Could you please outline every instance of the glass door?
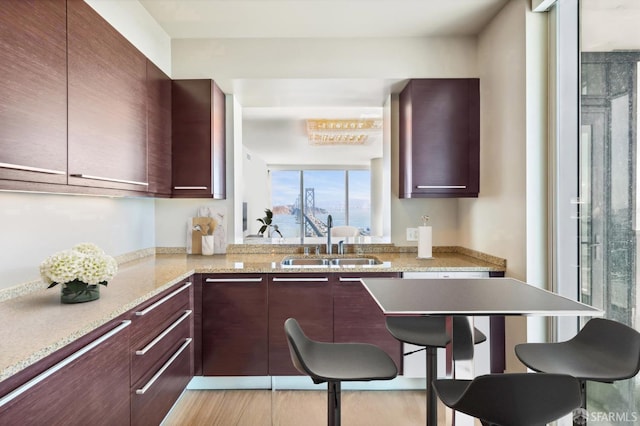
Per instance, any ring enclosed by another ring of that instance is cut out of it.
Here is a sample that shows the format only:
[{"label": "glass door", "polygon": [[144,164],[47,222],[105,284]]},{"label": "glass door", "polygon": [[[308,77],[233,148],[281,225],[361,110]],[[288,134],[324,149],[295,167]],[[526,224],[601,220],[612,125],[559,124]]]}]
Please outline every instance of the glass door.
[{"label": "glass door", "polygon": [[[605,310],[606,317],[639,328],[635,316],[637,303],[636,299],[637,231],[636,209],[637,173],[637,72],[640,53],[630,52],[582,52],[581,69],[581,113],[579,159],[580,196],[579,200],[580,294],[582,301]],[[638,380],[634,379],[610,384],[587,383],[587,408],[590,413],[596,413],[606,420],[603,424],[625,424],[626,419],[640,411],[640,392],[636,391]]]}]

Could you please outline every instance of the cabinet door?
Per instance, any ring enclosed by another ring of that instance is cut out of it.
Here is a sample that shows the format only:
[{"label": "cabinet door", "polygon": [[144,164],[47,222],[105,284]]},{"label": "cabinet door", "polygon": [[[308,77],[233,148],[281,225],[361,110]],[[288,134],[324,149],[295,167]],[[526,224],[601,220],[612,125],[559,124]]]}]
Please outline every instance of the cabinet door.
[{"label": "cabinet door", "polygon": [[0,179],[66,184],[67,180],[67,120],[66,27],[65,0],[3,0],[0,16]]},{"label": "cabinet door", "polygon": [[429,197],[477,197],[479,192],[479,79],[419,79],[411,81],[400,95],[400,198]]},{"label": "cabinet door", "polygon": [[227,275],[204,275],[202,300],[203,318],[202,346],[203,356],[203,374],[211,376],[268,376],[268,331],[267,276],[259,274],[235,274]]},{"label": "cabinet door", "polygon": [[284,323],[286,319],[291,317],[297,319],[306,335],[315,340],[327,342],[333,342],[333,304],[331,282],[327,275],[315,274],[291,274],[269,275],[269,375],[301,375],[293,366],[284,331]]},{"label": "cabinet door", "polygon": [[226,195],[225,168],[225,99],[224,94],[212,80],[173,80],[172,85],[172,173],[173,197],[191,197],[224,199]]},{"label": "cabinet door", "polygon": [[147,79],[147,122],[148,166],[149,192],[159,196],[170,196],[171,190],[171,79],[148,59],[146,63]]},{"label": "cabinet door", "polygon": [[401,343],[388,332],[385,323],[385,317],[378,305],[361,283],[360,278],[369,277],[400,277],[395,273],[383,273],[351,274],[337,273],[334,277],[333,287],[334,315],[334,342],[355,342],[368,343],[378,346],[387,352],[395,362],[399,370],[402,366]]},{"label": "cabinet door", "polygon": [[146,105],[146,58],[87,4],[81,0],[69,0],[67,8],[68,24],[68,156],[69,184],[82,186],[103,187],[146,192],[148,184],[147,170]]},{"label": "cabinet door", "polygon": [[130,321],[116,322],[100,335],[96,336],[92,334],[90,340],[81,339],[82,345],[40,373],[31,381],[26,382],[11,393],[0,398],[0,423],[10,425],[38,425],[42,424],[57,425],[128,425],[130,421],[129,368],[128,341]]}]

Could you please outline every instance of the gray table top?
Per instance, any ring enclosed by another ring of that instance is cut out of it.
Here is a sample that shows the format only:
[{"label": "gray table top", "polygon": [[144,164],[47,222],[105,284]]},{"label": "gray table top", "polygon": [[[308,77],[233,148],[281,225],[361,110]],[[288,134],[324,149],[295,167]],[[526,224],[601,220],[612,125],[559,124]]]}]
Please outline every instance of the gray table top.
[{"label": "gray table top", "polygon": [[385,315],[459,315],[472,316],[495,315],[547,316],[600,316],[605,313],[601,310],[511,278],[427,279],[364,278],[362,281],[365,287],[375,300]]}]

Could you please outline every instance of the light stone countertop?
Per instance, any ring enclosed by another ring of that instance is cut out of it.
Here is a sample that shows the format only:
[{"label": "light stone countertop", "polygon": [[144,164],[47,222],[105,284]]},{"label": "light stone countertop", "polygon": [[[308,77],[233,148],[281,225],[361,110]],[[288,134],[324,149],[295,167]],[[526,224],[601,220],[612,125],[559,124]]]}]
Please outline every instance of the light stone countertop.
[{"label": "light stone countertop", "polygon": [[157,249],[158,254],[145,256],[120,265],[118,273],[106,288],[102,286],[100,299],[86,303],[67,305],[60,304],[60,287],[47,289],[41,284],[25,293],[7,298],[0,303],[0,381],[4,380],[131,309],[195,273],[247,272],[251,273],[316,272],[362,272],[385,271],[389,272],[430,271],[485,271],[504,272],[507,268],[504,260],[459,248],[449,248],[442,250],[434,250],[434,259],[417,259],[415,252],[389,252],[364,253],[385,262],[382,266],[340,268],[328,267],[301,268],[281,267],[280,262],[285,256],[292,255],[274,249],[272,253],[229,253],[225,255],[202,256],[179,253],[160,253],[173,251]]}]

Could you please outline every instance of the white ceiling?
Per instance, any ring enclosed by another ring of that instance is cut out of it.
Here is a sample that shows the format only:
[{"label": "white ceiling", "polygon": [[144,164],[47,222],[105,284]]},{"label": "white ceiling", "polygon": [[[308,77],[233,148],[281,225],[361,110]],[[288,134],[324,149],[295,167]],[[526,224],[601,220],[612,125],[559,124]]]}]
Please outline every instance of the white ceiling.
[{"label": "white ceiling", "polygon": [[477,34],[502,7],[507,0],[138,0],[172,38],[276,38],[373,37],[427,37]]},{"label": "white ceiling", "polygon": [[[172,39],[316,39],[337,38],[360,39],[374,38],[474,36],[480,32],[508,0],[138,0]],[[372,79],[296,79],[289,76],[285,78],[249,79],[235,78],[220,85],[226,93],[232,93],[243,107],[243,144],[270,164],[367,164],[370,159],[382,156],[382,134],[372,137],[369,144],[363,147],[309,147],[306,141],[304,118],[357,118],[367,116],[382,117],[382,104],[390,93],[397,93],[405,84],[406,80]]]}]

